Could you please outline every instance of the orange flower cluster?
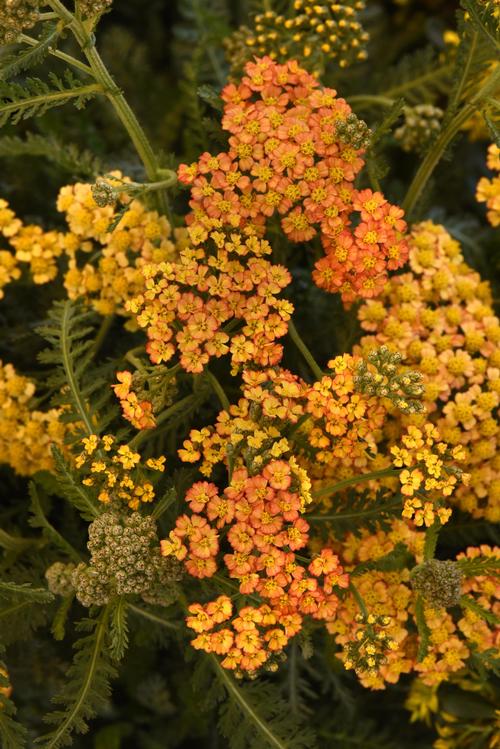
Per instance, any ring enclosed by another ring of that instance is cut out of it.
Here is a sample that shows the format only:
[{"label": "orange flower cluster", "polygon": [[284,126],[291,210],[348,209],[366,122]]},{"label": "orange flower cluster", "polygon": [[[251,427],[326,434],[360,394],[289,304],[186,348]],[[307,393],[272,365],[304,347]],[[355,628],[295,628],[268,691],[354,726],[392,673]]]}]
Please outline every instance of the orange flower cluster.
[{"label": "orange flower cluster", "polygon": [[[283,350],[276,340],[286,334],[293,306],[277,296],[291,281],[291,275],[284,266],[272,264],[264,257],[272,252],[268,242],[260,238],[250,226],[242,232],[231,230],[230,226],[220,227],[203,236],[208,241],[205,249],[188,247],[182,250],[178,261],[147,265],[143,270],[145,281],[145,291],[127,304],[127,309],[136,315],[139,326],[147,328],[148,342],[146,349],[153,363],[168,362],[178,349],[180,356],[180,362],[185,371],[201,373],[211,357],[221,357],[230,351],[234,370],[251,361],[263,367],[280,362]],[[236,321],[244,323],[229,340]]]},{"label": "orange flower cluster", "polygon": [[297,376],[286,370],[277,367],[264,370],[244,370],[242,374],[242,392],[244,396],[238,403],[230,406],[229,412],[223,411],[218,415],[215,427],[205,427],[200,430],[191,430],[189,437],[177,453],[183,462],[197,463],[203,457],[199,471],[208,478],[218,463],[224,462],[227,468],[245,466],[253,472],[261,470],[267,460],[279,458],[291,450],[290,442],[282,434],[286,427],[297,424],[298,420],[304,416],[304,397],[309,386]]},{"label": "orange flower cluster", "polygon": [[223,667],[245,671],[256,671],[274,654],[280,651],[301,628],[303,617],[309,615],[318,620],[332,621],[339,601],[334,587],[347,587],[348,579],[333,552],[326,548],[306,566],[296,552],[306,547],[309,539],[309,524],[301,517],[304,507],[301,492],[301,473],[297,472],[292,461],[270,460],[260,473],[251,476],[245,468],[235,470],[228,486],[221,495],[215,483],[197,482],[187,491],[186,498],[192,515],[180,515],[168,539],[161,542],[161,554],[183,560],[188,572],[197,578],[212,577],[218,569],[217,559],[223,536],[229,552],[222,557],[229,577],[237,580],[240,593],[257,597],[260,606],[246,606],[231,622],[234,632],[226,628],[212,633],[213,626],[230,620],[232,611],[226,607],[224,618],[215,618],[211,613],[217,608],[216,601],[204,608],[197,603],[189,609],[197,616],[188,620],[188,625],[200,633],[193,643],[195,647],[227,656],[222,663]]},{"label": "orange flower cluster", "polygon": [[[345,124],[352,115],[350,106],[331,89],[320,88],[316,79],[292,61],[280,65],[267,56],[245,65],[245,75],[238,87],[231,83],[223,89],[222,96],[225,105],[222,126],[230,134],[228,152],[212,156],[205,152],[196,163],[179,167],[179,180],[191,186],[190,236],[195,245],[205,241],[211,229],[221,225],[240,230],[249,225],[264,231],[267,222],[276,212],[280,216],[282,229],[291,241],[302,242],[310,240],[319,232],[326,255],[317,263],[313,278],[319,286],[331,292],[340,292],[344,301],[349,303],[358,297],[372,297],[381,291],[389,270],[401,267],[407,258],[407,246],[404,237],[406,226],[401,209],[388,203],[381,193],[354,189],[354,180],[363,166],[362,149],[351,144],[356,142],[356,128]],[[351,217],[357,213],[354,230]]]},{"label": "orange flower cluster", "polygon": [[[441,496],[450,496],[459,482],[466,483],[470,477],[455,466],[444,462],[451,460],[464,460],[465,452],[461,446],[456,446],[450,450],[448,445],[440,440],[439,431],[431,424],[425,424],[422,430],[411,424],[401,438],[402,447],[395,445],[390,448],[393,465],[403,469],[399,475],[402,494],[409,498],[404,502],[403,516],[413,520],[417,526],[432,526],[437,517],[442,524],[446,523],[451,515],[451,509],[440,506]],[[438,498],[431,501],[426,499],[431,494],[437,493]],[[426,494],[421,494],[418,490],[425,490]]]},{"label": "orange flower cluster", "polygon": [[490,288],[464,261],[459,245],[442,226],[427,222],[414,227],[410,243],[410,272],[392,277],[379,300],[369,301],[359,311],[361,326],[371,334],[361,339],[361,351],[366,352],[383,344],[404,355],[407,363],[423,373],[425,389],[424,400],[431,415],[403,417],[395,413],[398,421],[386,422],[385,431],[395,442],[405,423],[421,424],[429,418],[435,423],[443,440],[452,446],[462,446],[466,455],[462,466],[470,475],[469,485],[458,487],[455,497],[460,507],[478,517],[484,517],[494,522],[500,518],[500,457],[498,448],[499,428],[496,414],[500,396],[500,324],[492,309]]},{"label": "orange flower cluster", "polygon": [[[489,624],[469,608],[463,609],[461,617],[457,618],[443,608],[434,608],[426,604],[424,608],[425,619],[430,631],[429,651],[422,661],[417,661],[417,634],[414,619],[414,594],[409,584],[410,572],[405,570],[391,572],[371,571],[356,576],[356,587],[371,615],[390,619],[384,631],[397,646],[389,648],[377,670],[362,670],[357,672],[362,685],[374,689],[383,689],[386,685],[398,682],[401,674],[416,672],[426,685],[438,685],[460,670],[469,656],[472,644],[481,652],[499,646],[498,628]],[[409,528],[405,521],[395,519],[390,530],[373,533],[364,531],[360,537],[350,534],[335,549],[347,570],[366,561],[373,562],[392,551],[397,543],[403,543],[416,558],[417,563],[422,562],[425,533]],[[349,592],[339,604],[335,620],[327,624],[328,630],[343,649],[339,656],[344,661],[349,659],[349,643],[358,641],[363,628],[357,601]],[[498,613],[500,606],[500,591],[497,579],[489,574],[463,578],[462,593],[473,594],[477,603],[493,614]],[[457,557],[498,556],[500,550],[483,546],[469,549]]]},{"label": "orange flower cluster", "polygon": [[125,370],[117,373],[118,384],[112,385],[115,394],[119,400],[124,418],[131,422],[134,427],[141,430],[154,428],[157,424],[153,414],[153,405],[150,400],[142,399],[140,400],[137,395],[133,390],[133,376],[131,372]]}]

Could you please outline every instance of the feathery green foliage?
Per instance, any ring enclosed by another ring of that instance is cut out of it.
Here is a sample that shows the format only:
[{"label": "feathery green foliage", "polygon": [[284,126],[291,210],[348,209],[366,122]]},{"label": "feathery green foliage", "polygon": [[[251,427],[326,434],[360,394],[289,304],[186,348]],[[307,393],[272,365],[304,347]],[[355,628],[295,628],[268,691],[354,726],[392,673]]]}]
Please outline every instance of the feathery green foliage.
[{"label": "feathery green foliage", "polygon": [[100,509],[91,494],[81,482],[77,474],[66,461],[60,450],[56,446],[52,446],[52,450],[55,466],[55,473],[60,489],[61,496],[72,504],[79,512],[83,519],[91,522],[99,513]]},{"label": "feathery green foliage", "polygon": [[101,85],[93,83],[84,85],[68,70],[62,79],[51,72],[49,76],[49,83],[38,78],[26,78],[22,84],[14,83],[0,82],[0,126],[4,125],[10,120],[14,126],[24,119],[43,116],[50,108],[61,106],[71,101],[80,110],[91,98],[102,92]]},{"label": "feathery green foliage", "polygon": [[356,492],[350,489],[347,498],[334,494],[330,499],[330,508],[327,514],[312,514],[307,516],[308,522],[317,523],[324,523],[333,528],[339,536],[349,532],[359,535],[365,529],[374,532],[378,529],[385,529],[389,528],[391,518],[399,516],[401,511],[401,496],[383,489],[379,490],[375,499],[368,491]]},{"label": "feathery green foliage", "polygon": [[56,24],[48,23],[43,29],[41,34],[35,45],[23,48],[15,54],[8,56],[1,61],[0,68],[0,80],[5,81],[18,75],[24,71],[28,70],[41,63],[57,43],[61,30]]},{"label": "feathery green foliage", "polygon": [[[53,544],[74,561],[80,561],[80,555],[63,536],[59,533],[47,519],[43,510],[36,484],[32,481],[29,485],[29,491],[31,503],[30,508],[32,514],[29,521],[31,527],[42,529],[42,534],[47,541]],[[59,453],[60,459],[63,460],[61,454]]]},{"label": "feathery green foliage", "polygon": [[54,163],[61,169],[77,177],[92,178],[107,171],[100,159],[87,149],[80,150],[75,144],[63,142],[54,135],[41,135],[36,133],[28,132],[24,138],[13,136],[6,136],[0,139],[0,157],[42,156]]},{"label": "feathery green foliage", "polygon": [[[251,683],[239,683],[225,670],[220,666],[217,660],[212,659],[212,663],[217,679],[223,687],[228,698],[224,699],[220,691],[210,696],[222,702],[219,712],[219,725],[221,732],[229,742],[231,749],[312,749],[316,746],[314,734],[311,729],[301,725],[290,713],[288,705],[282,699],[271,684],[261,682],[257,684]],[[213,685],[212,690],[217,690]]]},{"label": "feathery green foliage", "polygon": [[98,712],[110,694],[110,681],[117,673],[108,655],[109,651],[110,605],[102,609],[97,618],[91,618],[81,621],[77,626],[78,631],[88,632],[74,644],[75,654],[73,662],[68,672],[68,680],[63,691],[52,700],[57,704],[62,704],[64,708],[50,713],[45,717],[45,721],[56,725],[51,732],[37,739],[37,744],[43,749],[56,749],[72,744],[72,733],[85,734],[88,730],[88,720]]},{"label": "feathery green foliage", "polygon": [[91,364],[94,342],[91,336],[94,331],[95,314],[86,308],[81,301],[56,301],[49,313],[47,322],[36,330],[50,345],[51,347],[42,351],[39,358],[42,363],[51,365],[54,369],[48,379],[48,385],[57,391],[52,400],[53,405],[66,407],[61,418],[66,423],[71,423],[72,427],[70,440],[74,442],[92,434],[100,434],[114,415],[114,411],[105,410],[111,394],[105,379]]}]

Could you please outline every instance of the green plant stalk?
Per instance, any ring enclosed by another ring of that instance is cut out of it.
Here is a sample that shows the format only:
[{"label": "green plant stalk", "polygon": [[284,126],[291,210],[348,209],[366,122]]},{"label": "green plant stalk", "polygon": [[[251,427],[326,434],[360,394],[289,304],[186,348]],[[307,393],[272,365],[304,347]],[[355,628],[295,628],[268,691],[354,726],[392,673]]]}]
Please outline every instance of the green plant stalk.
[{"label": "green plant stalk", "polygon": [[206,369],[205,373],[214,391],[218,398],[223,409],[228,412],[230,407],[230,402],[222,386],[218,380],[213,373]]},{"label": "green plant stalk", "polygon": [[288,323],[288,332],[292,340],[305,359],[314,375],[317,380],[321,380],[323,377],[323,373],[310,351],[299,334],[291,318]]},{"label": "green plant stalk", "polygon": [[426,155],[412,181],[409,188],[402,206],[407,216],[411,216],[422,194],[427,183],[450,143],[469,118],[475,113],[480,102],[496,91],[500,84],[500,65],[488,78],[486,82],[468,104],[463,107],[442,131]]},{"label": "green plant stalk", "polygon": [[399,475],[402,469],[392,468],[388,468],[377,471],[367,473],[356,476],[349,477],[330,486],[324,487],[315,492],[311,493],[314,499],[329,495],[341,490],[349,486],[366,481],[374,480],[380,478],[395,476]]},{"label": "green plant stalk", "polygon": [[354,583],[350,580],[349,589],[355,599],[359,609],[361,613],[364,617],[368,617],[368,611],[365,602]]},{"label": "green plant stalk", "polygon": [[[88,32],[83,22],[79,20],[58,0],[48,0],[49,4],[62,20],[64,20],[73,33],[82,50],[88,62],[94,78],[101,86],[133,143],[138,154],[143,164],[150,183],[158,181],[159,166],[150,142],[123,94],[117,87],[96,48],[93,34]],[[159,192],[157,197],[159,210],[165,215],[168,211],[168,204],[164,192]]]},{"label": "green plant stalk", "polygon": [[[49,54],[57,58],[78,69],[88,75],[92,75],[92,69],[84,63],[70,55],[55,49],[50,49]],[[19,41],[31,46],[36,46],[39,44],[39,40],[25,34],[20,34]]]},{"label": "green plant stalk", "polygon": [[373,515],[378,515],[381,509],[390,510],[395,508],[401,505],[401,502],[398,498],[398,500],[388,504],[382,508],[378,507],[357,512],[316,515],[305,515],[307,522],[325,522],[339,520],[350,520],[363,517],[367,517]]}]

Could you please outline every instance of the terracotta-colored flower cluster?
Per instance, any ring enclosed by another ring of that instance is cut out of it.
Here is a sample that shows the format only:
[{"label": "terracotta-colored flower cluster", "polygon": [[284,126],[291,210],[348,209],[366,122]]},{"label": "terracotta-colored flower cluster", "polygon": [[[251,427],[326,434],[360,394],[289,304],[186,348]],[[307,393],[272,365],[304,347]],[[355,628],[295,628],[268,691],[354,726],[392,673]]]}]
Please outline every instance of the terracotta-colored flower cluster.
[{"label": "terracotta-colored flower cluster", "polygon": [[[194,604],[189,611],[196,616],[188,617],[188,624],[200,634],[192,644],[203,650],[225,655],[222,666],[243,671],[256,671],[273,655],[282,650],[290,638],[300,630],[304,615],[328,622],[334,618],[338,600],[335,588],[348,586],[348,580],[336,556],[328,549],[322,549],[319,555],[309,562],[295,553],[308,545],[310,525],[300,516],[305,508],[301,490],[301,475],[295,471],[293,461],[270,460],[260,473],[251,476],[245,468],[239,468],[234,472],[227,488],[221,494],[215,484],[207,482],[194,483],[185,496],[191,512],[179,517],[167,540],[160,542],[164,556],[174,555],[184,561],[187,571],[196,578],[212,577],[218,569],[217,555],[227,549],[223,557],[224,566],[230,578],[237,580],[240,594],[257,597],[259,605],[243,607],[229,623],[233,610],[224,599],[213,602],[206,607]],[[213,616],[223,602],[224,616]],[[222,628],[212,632],[214,625],[229,622]]]},{"label": "terracotta-colored flower cluster", "polygon": [[438,427],[442,440],[453,446],[462,447],[466,456],[461,466],[470,476],[469,485],[458,487],[454,496],[462,508],[477,517],[485,517],[492,521],[498,520],[500,503],[500,462],[498,447],[499,429],[497,415],[500,393],[500,324],[491,305],[491,292],[488,284],[464,262],[459,245],[442,226],[427,222],[414,227],[410,244],[410,272],[392,277],[380,298],[369,302],[359,310],[359,317],[363,328],[370,333],[361,340],[361,350],[366,352],[383,344],[405,355],[405,362],[422,373],[424,380],[424,400],[430,416],[416,415],[404,418],[395,413],[396,420],[387,422],[384,429],[396,442],[404,421],[421,426],[428,418]]},{"label": "terracotta-colored flower cluster", "polygon": [[267,57],[246,65],[240,86],[230,84],[221,92],[225,105],[222,126],[229,134],[229,151],[214,157],[204,153],[197,163],[179,168],[179,180],[191,185],[190,239],[196,244],[204,241],[215,221],[240,229],[249,224],[264,228],[274,213],[279,215],[284,233],[291,241],[304,242],[319,234],[327,255],[316,264],[314,280],[320,287],[332,292],[340,292],[345,302],[351,302],[357,297],[372,297],[382,290],[388,271],[402,266],[407,258],[407,246],[404,237],[406,226],[401,209],[388,203],[382,194],[368,190],[357,191],[353,183],[363,164],[363,137],[358,143],[359,131],[363,126],[345,127],[352,110],[332,89],[320,88],[317,81],[292,61],[280,66]]},{"label": "terracotta-colored flower cluster", "polygon": [[272,252],[268,242],[260,238],[250,226],[243,232],[222,226],[204,237],[210,241],[205,251],[198,247],[181,250],[179,261],[147,265],[143,270],[145,280],[145,291],[127,304],[127,309],[137,315],[137,324],[147,329],[148,340],[147,351],[153,363],[168,362],[178,350],[181,365],[187,372],[200,373],[212,357],[218,358],[230,352],[233,366],[236,370],[249,361],[264,366],[278,364],[284,349],[275,340],[286,335],[293,306],[287,301],[279,298],[279,294],[291,281],[290,273],[284,266],[272,264],[264,257]]},{"label": "terracotta-colored flower cluster", "polygon": [[111,435],[102,436],[92,435],[82,440],[83,448],[74,461],[76,468],[82,471],[82,484],[90,489],[100,503],[113,504],[118,507],[124,503],[132,510],[137,510],[141,504],[154,501],[155,497],[154,485],[151,477],[157,472],[162,473],[165,469],[165,458],[149,458],[143,463],[140,455],[125,444],[117,446],[115,437]]}]

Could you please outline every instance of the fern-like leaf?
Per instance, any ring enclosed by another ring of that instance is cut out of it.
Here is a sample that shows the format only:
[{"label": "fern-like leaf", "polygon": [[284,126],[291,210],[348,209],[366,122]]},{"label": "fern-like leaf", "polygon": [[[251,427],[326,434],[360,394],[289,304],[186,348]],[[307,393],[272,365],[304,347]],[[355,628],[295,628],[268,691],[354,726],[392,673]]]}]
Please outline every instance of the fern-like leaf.
[{"label": "fern-like leaf", "polygon": [[239,684],[213,657],[212,664],[217,678],[223,686],[228,698],[222,702],[220,710],[219,728],[232,749],[313,749],[316,745],[315,737],[311,729],[303,726],[291,716],[288,704],[282,700],[272,685],[265,683]]},{"label": "fern-like leaf", "polygon": [[83,519],[92,522],[99,513],[99,509],[94,498],[84,485],[80,481],[78,476],[65,460],[60,450],[54,445],[52,449],[55,465],[55,472],[60,490],[60,494],[78,509]]},{"label": "fern-like leaf", "polygon": [[411,563],[413,558],[407,547],[402,542],[398,542],[393,549],[385,555],[374,560],[361,563],[351,572],[351,576],[357,576],[373,570],[388,572],[401,570],[407,568]]},{"label": "fern-like leaf", "polygon": [[47,519],[42,508],[38,491],[35,483],[30,481],[29,488],[31,503],[30,509],[32,513],[28,523],[33,527],[41,529],[44,537],[63,552],[75,562],[79,562],[80,558],[79,554],[53,526]]},{"label": "fern-like leaf", "polygon": [[5,81],[41,63],[54,47],[61,32],[57,25],[53,24],[46,24],[42,34],[35,44],[3,59],[0,69],[0,79]]},{"label": "fern-like leaf", "polygon": [[[9,697],[1,691],[4,688],[9,687],[9,679],[4,675],[5,671],[0,670],[0,743],[2,749],[22,749],[26,746],[26,742],[28,737],[27,731],[15,718],[17,710],[14,704]],[[4,664],[0,662],[0,667],[5,668]]]},{"label": "fern-like leaf", "polygon": [[16,641],[27,639],[31,636],[33,630],[45,623],[50,609],[45,605],[51,603],[54,597],[46,588],[34,588],[28,583],[0,582],[0,642],[6,645]]},{"label": "fern-like leaf", "polygon": [[49,83],[38,78],[26,78],[22,84],[14,83],[0,82],[0,127],[9,121],[14,125],[25,119],[42,116],[51,108],[64,105],[70,101],[78,108],[82,108],[90,98],[102,92],[102,87],[98,84],[81,85],[71,72],[67,71],[62,78],[49,73]]},{"label": "fern-like leaf", "polygon": [[45,721],[57,725],[52,732],[37,739],[37,743],[44,749],[57,749],[72,744],[72,733],[85,734],[88,730],[88,722],[98,711],[110,696],[110,680],[116,676],[116,671],[108,655],[110,610],[108,605],[101,612],[98,618],[85,620],[77,625],[78,630],[90,632],[77,641],[74,646],[75,652],[73,663],[68,672],[68,679],[63,692],[55,697],[53,702],[67,706],[62,710],[57,710],[45,716]]},{"label": "fern-like leaf", "polygon": [[121,661],[128,646],[128,638],[127,603],[123,597],[119,597],[111,603],[110,625],[110,654],[114,661]]},{"label": "fern-like leaf", "polygon": [[500,576],[500,557],[496,556],[480,556],[473,558],[462,558],[457,561],[458,566],[464,575],[472,577],[482,575],[489,575]]},{"label": "fern-like leaf", "polygon": [[89,367],[90,356],[94,344],[91,335],[94,330],[95,314],[84,307],[81,301],[66,300],[61,302],[55,302],[44,325],[40,326],[37,332],[50,344],[50,348],[44,350],[39,356],[41,363],[53,365],[54,369],[48,380],[48,385],[56,390],[56,394],[52,399],[53,406],[63,406],[62,420],[73,425],[71,432],[72,441],[80,440],[84,436],[101,433],[112,417],[110,413],[100,416],[111,394],[104,377],[94,368]]},{"label": "fern-like leaf", "polygon": [[391,70],[384,70],[384,74],[380,76],[376,90],[377,94],[394,99],[402,97],[409,104],[427,103],[435,101],[437,97],[448,92],[453,66],[450,60],[440,61],[434,49],[428,47],[404,57],[400,63]]},{"label": "fern-like leaf", "polygon": [[475,0],[462,0],[461,6],[466,10],[469,15],[469,19],[473,26],[481,35],[484,41],[491,44],[496,53],[500,52],[500,26],[493,3],[480,3]]},{"label": "fern-like leaf", "polygon": [[425,659],[428,652],[430,640],[430,629],[425,618],[424,607],[424,602],[420,594],[417,598],[415,605],[415,618],[417,626],[419,638],[417,657],[417,661],[420,662]]},{"label": "fern-like leaf", "polygon": [[59,140],[53,135],[45,136],[34,133],[28,133],[24,139],[16,136],[6,136],[0,139],[0,156],[5,157],[40,156],[44,157],[56,164],[62,169],[73,175],[84,178],[92,178],[107,171],[107,169],[96,156],[87,150],[80,150],[76,145],[63,142]]},{"label": "fern-like leaf", "polygon": [[462,595],[460,599],[460,604],[462,608],[471,610],[476,615],[485,620],[489,625],[496,626],[500,625],[500,619],[490,610],[486,609],[471,596]]},{"label": "fern-like leaf", "polygon": [[338,537],[350,531],[355,534],[359,534],[363,528],[373,532],[379,529],[388,529],[391,519],[401,514],[401,497],[384,489],[378,491],[375,498],[367,491],[359,492],[349,491],[347,499],[333,494],[330,500],[330,508],[328,513],[322,514],[306,515],[307,521],[316,524],[324,524],[327,529],[333,528]]}]

